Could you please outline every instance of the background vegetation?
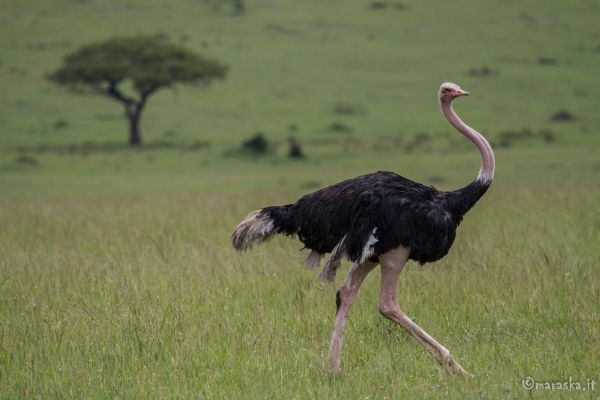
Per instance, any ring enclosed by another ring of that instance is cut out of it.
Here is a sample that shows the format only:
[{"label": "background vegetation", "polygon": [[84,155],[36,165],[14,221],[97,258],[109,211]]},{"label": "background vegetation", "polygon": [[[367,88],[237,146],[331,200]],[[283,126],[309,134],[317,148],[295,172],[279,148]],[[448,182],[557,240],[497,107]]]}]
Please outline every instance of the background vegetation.
[{"label": "background vegetation", "polygon": [[[520,382],[528,375],[540,381],[600,379],[599,344],[600,134],[600,33],[597,27],[599,1],[505,1],[485,4],[475,1],[240,1],[2,1],[0,7],[0,397],[361,398],[598,398],[599,391],[524,390]],[[240,257],[227,242],[231,227],[249,211],[265,205],[287,203],[316,188],[374,170],[391,170],[445,190],[463,185],[476,175],[480,159],[470,143],[451,129],[439,113],[434,94],[444,80],[455,81],[473,94],[455,105],[463,119],[486,134],[495,146],[498,168],[494,186],[462,224],[456,244],[446,260],[421,268],[411,263],[401,278],[399,297],[407,312],[450,349],[475,378],[466,382],[448,376],[415,341],[376,313],[378,273],[369,278],[350,316],[341,376],[330,377],[323,366],[334,315],[334,286],[324,286],[300,266],[299,244],[283,237]],[[78,95],[52,85],[44,76],[59,67],[64,56],[85,44],[125,35],[156,35],[229,65],[227,79],[205,88],[184,87],[158,92],[148,104],[142,123],[145,146],[131,151],[125,143],[126,124],[120,104],[100,97]],[[262,151],[249,150],[245,144],[260,136],[267,139]],[[290,159],[290,142],[300,145],[305,158]]]}]

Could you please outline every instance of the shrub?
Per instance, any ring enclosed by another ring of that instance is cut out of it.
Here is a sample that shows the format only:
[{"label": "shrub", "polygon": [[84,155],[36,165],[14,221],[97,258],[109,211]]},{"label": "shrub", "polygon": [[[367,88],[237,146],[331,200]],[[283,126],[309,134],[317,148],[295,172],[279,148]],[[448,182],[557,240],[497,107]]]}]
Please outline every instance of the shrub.
[{"label": "shrub", "polygon": [[553,114],[552,115],[550,119],[552,121],[560,122],[561,121],[571,121],[575,120],[575,116],[572,113],[567,110],[562,109],[558,111]]},{"label": "shrub", "polygon": [[333,110],[334,113],[342,115],[354,115],[363,114],[366,112],[362,108],[356,105],[351,104],[347,102],[339,101],[341,102],[336,103]]},{"label": "shrub", "polygon": [[378,1],[373,1],[369,4],[369,8],[373,9],[374,10],[382,10],[390,8],[398,10],[404,10],[406,7],[406,5],[400,2],[386,1],[376,0]]},{"label": "shrub", "polygon": [[291,137],[288,141],[289,147],[288,156],[293,159],[301,159],[305,158],[305,156],[302,148],[298,141],[293,137]]},{"label": "shrub", "polygon": [[254,154],[259,155],[265,154],[268,150],[269,146],[268,142],[264,136],[263,132],[257,132],[256,134],[247,140],[242,143],[242,148],[247,151]]},{"label": "shrub", "polygon": [[484,66],[477,68],[471,68],[468,73],[470,76],[479,77],[489,77],[494,76],[498,74],[498,70],[496,68],[496,70],[484,65]]},{"label": "shrub", "polygon": [[24,165],[35,166],[39,165],[39,163],[35,157],[25,154],[24,154],[19,156],[13,161],[17,164]]},{"label": "shrub", "polygon": [[64,129],[70,126],[67,120],[63,119],[59,119],[54,122],[53,127],[56,130]]},{"label": "shrub", "polygon": [[353,131],[353,129],[349,126],[341,122],[333,121],[329,126],[329,130],[334,132],[349,133]]},{"label": "shrub", "polygon": [[537,63],[541,65],[555,65],[557,62],[555,58],[541,56],[537,58]]}]

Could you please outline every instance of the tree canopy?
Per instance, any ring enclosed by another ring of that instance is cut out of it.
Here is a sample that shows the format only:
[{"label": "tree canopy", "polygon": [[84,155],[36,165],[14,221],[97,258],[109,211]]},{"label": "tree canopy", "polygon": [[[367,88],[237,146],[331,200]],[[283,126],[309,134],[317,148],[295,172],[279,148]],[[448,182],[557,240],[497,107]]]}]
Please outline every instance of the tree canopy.
[{"label": "tree canopy", "polygon": [[159,89],[182,83],[200,83],[207,84],[216,79],[225,79],[227,67],[212,59],[202,56],[182,47],[171,44],[157,37],[139,36],[133,37],[114,38],[103,42],[86,45],[65,57],[63,66],[49,75],[49,79],[61,85],[76,87],[87,87],[98,93],[111,97],[125,105],[126,114],[130,121],[130,145],[142,144],[139,132],[139,117],[148,97]]}]

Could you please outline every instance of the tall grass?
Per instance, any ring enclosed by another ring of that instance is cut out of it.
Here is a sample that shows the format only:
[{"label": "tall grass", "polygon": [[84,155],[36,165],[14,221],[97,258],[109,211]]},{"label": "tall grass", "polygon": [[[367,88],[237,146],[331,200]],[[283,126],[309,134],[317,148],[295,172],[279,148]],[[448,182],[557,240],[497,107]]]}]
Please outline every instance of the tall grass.
[{"label": "tall grass", "polygon": [[[539,380],[598,379],[599,293],[600,187],[593,185],[575,185],[567,190],[540,185],[532,187],[498,186],[467,216],[451,254],[440,262],[422,267],[411,263],[403,273],[398,291],[401,304],[417,322],[448,347],[475,378],[467,382],[448,376],[414,340],[377,313],[378,270],[369,277],[350,315],[342,364],[344,372],[335,378],[327,373],[324,364],[335,311],[334,298],[336,287],[319,284],[313,273],[301,268],[298,242],[280,237],[245,255],[234,253],[228,242],[229,229],[256,202],[286,201],[285,195],[267,194],[253,201],[234,195],[211,195],[160,197],[112,197],[3,201],[0,214],[0,392],[4,398],[110,397],[243,398],[426,398],[454,397],[481,398],[565,397],[563,391],[525,391],[520,382],[527,375]],[[594,398],[599,392],[578,393]]]}]

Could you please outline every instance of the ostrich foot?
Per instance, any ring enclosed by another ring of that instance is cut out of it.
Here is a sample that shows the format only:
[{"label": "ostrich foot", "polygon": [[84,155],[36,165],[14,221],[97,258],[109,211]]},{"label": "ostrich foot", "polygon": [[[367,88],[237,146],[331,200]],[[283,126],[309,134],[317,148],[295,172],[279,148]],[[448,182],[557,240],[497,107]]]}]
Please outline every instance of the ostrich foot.
[{"label": "ostrich foot", "polygon": [[451,374],[452,374],[460,376],[465,379],[473,378],[474,376],[475,375],[471,374],[464,369],[459,363],[455,361],[451,355],[444,361],[443,365],[447,371]]},{"label": "ostrich foot", "polygon": [[339,374],[341,371],[341,365],[340,358],[335,358],[334,356],[330,355],[328,358],[328,370],[330,374],[335,375]]}]

